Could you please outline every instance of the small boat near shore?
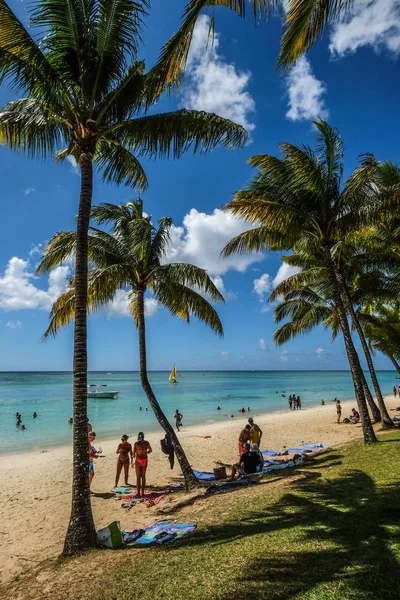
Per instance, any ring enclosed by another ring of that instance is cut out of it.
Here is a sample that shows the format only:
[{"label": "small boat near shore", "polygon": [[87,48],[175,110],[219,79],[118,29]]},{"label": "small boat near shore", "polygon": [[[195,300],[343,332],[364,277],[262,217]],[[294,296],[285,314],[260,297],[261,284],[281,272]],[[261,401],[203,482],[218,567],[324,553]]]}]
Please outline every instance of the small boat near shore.
[{"label": "small boat near shore", "polygon": [[101,390],[100,388],[105,388],[108,386],[105,384],[88,384],[87,398],[104,398],[113,399],[117,397],[120,391],[105,390]]}]

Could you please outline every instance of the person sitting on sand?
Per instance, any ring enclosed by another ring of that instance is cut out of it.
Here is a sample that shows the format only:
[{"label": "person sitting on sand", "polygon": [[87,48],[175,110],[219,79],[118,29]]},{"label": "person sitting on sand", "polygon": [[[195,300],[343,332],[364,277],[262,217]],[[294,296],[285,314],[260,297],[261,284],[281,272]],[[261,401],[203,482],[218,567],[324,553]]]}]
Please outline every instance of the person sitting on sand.
[{"label": "person sitting on sand", "polygon": [[129,436],[125,435],[122,435],[121,442],[118,446],[116,452],[119,456],[117,462],[116,476],[115,483],[115,487],[119,487],[118,486],[119,479],[122,468],[124,468],[125,485],[128,486],[129,467],[129,463],[133,463],[132,445],[128,442]]},{"label": "person sitting on sand", "polygon": [[339,400],[337,400],[336,405],[337,418],[337,422],[338,424],[340,423],[342,410],[341,405]]},{"label": "person sitting on sand", "polygon": [[89,474],[89,487],[91,487],[92,481],[93,480],[95,471],[94,470],[94,465],[93,460],[98,458],[97,451],[95,447],[91,444],[95,441],[96,436],[95,432],[91,430],[89,433],[88,437],[89,441],[89,470],[88,468]]},{"label": "person sitting on sand", "polygon": [[179,411],[177,408],[174,416],[176,424],[177,431],[179,432],[181,427],[182,427],[182,420],[183,416]]},{"label": "person sitting on sand", "polygon": [[355,424],[359,423],[360,419],[360,416],[358,412],[353,408],[352,409],[352,413],[349,418],[352,423]]},{"label": "person sitting on sand", "polygon": [[260,445],[263,433],[260,427],[256,424],[254,422],[253,418],[249,417],[248,422],[251,428],[250,431],[250,443]]},{"label": "person sitting on sand", "polygon": [[251,443],[250,446],[251,452],[257,453],[259,455],[260,461],[260,462],[257,468],[257,472],[262,472],[264,465],[264,457],[262,453],[259,449],[259,447],[257,443]]},{"label": "person sitting on sand", "polygon": [[260,464],[260,457],[258,453],[251,451],[250,444],[246,443],[244,447],[244,451],[240,458],[239,463],[232,466],[231,481],[233,481],[237,473],[242,476],[253,474],[257,472],[257,468]]},{"label": "person sitting on sand", "polygon": [[244,446],[245,448],[245,444],[249,442],[250,438],[251,425],[250,424],[246,424],[245,428],[241,431],[239,435],[238,444],[239,456],[241,456],[245,451]]},{"label": "person sitting on sand", "polygon": [[144,433],[139,431],[137,443],[135,442],[133,450],[133,456],[135,460],[134,464],[136,473],[137,485],[137,496],[140,497],[140,496],[144,497],[144,493],[146,482],[146,472],[148,464],[148,456],[152,451],[152,449],[149,442],[144,439]]}]

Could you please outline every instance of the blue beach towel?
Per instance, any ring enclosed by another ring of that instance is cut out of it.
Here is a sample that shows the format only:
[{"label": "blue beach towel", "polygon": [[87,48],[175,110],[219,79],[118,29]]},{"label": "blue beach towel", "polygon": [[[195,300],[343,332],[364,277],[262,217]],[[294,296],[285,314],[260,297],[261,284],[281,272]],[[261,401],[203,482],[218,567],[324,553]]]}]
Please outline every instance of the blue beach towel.
[{"label": "blue beach towel", "polygon": [[264,466],[262,473],[267,473],[272,471],[277,470],[288,468],[292,468],[296,465],[295,464],[292,460],[291,462],[279,464],[271,465]]},{"label": "blue beach towel", "polygon": [[269,450],[262,450],[261,453],[268,456],[277,456],[278,454],[278,452]]},{"label": "blue beach towel", "polygon": [[289,448],[288,451],[290,453],[307,453],[312,452],[312,450],[308,448],[302,447],[298,448]]},{"label": "blue beach towel", "polygon": [[123,494],[128,494],[132,492],[131,488],[127,487],[120,487],[118,488],[114,488],[113,491],[114,493]]},{"label": "blue beach towel", "polygon": [[[215,480],[215,476],[214,473],[198,471],[198,470],[193,469],[193,472],[198,479],[200,480],[207,481],[211,481]],[[181,473],[180,472],[179,476],[183,477],[183,474]]]},{"label": "blue beach towel", "polygon": [[311,449],[315,451],[322,450],[320,449],[328,448],[329,446],[328,444],[316,443],[313,444],[307,443],[300,444],[306,448]]}]

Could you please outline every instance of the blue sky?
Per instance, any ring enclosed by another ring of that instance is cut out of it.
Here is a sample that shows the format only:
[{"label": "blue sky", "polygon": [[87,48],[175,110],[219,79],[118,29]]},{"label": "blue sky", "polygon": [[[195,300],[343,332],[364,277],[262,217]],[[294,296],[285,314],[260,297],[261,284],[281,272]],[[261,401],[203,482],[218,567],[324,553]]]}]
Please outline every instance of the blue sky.
[{"label": "blue sky", "polygon": [[[218,253],[228,239],[243,229],[243,224],[228,218],[219,208],[252,177],[245,159],[257,153],[277,154],[280,141],[314,144],[311,120],[321,115],[340,130],[345,143],[347,175],[356,165],[359,153],[372,152],[380,159],[400,160],[397,133],[400,129],[398,59],[400,49],[399,0],[377,0],[371,5],[363,0],[357,0],[352,15],[327,33],[306,59],[302,59],[284,76],[275,69],[281,29],[279,18],[255,27],[250,15],[245,21],[223,8],[216,13],[216,41],[212,56],[203,57],[208,26],[206,15],[198,23],[184,84],[178,93],[158,103],[159,113],[183,107],[213,111],[247,126],[252,140],[242,151],[228,152],[220,148],[206,156],[186,156],[180,160],[151,161],[145,165],[151,187],[143,196],[145,209],[155,219],[171,215],[176,226],[171,259],[194,262],[207,269],[228,300],[219,309],[226,333],[222,341],[195,320],[188,325],[170,317],[167,312],[150,301],[148,307],[149,368],[166,370],[176,361],[180,369],[339,369],[348,368],[341,340],[331,344],[329,334],[319,329],[276,350],[271,339],[275,327],[272,310],[266,310],[265,299],[282,263],[278,255],[251,256],[222,261]],[[48,312],[54,298],[65,288],[69,267],[57,270],[50,278],[32,276],[43,245],[56,231],[73,228],[79,193],[79,176],[72,164],[34,161],[0,147],[0,165],[3,199],[2,230],[0,250],[0,370],[70,370],[72,366],[72,326],[61,332],[56,340],[39,341],[48,323]],[[138,369],[137,335],[132,322],[124,313],[124,296],[121,292],[114,305],[89,319],[89,368],[95,370]],[[177,28],[184,1],[153,0],[142,54],[149,67],[156,58],[160,47]],[[95,181],[94,202],[125,202],[136,195],[131,189],[100,185]],[[22,19],[26,19],[24,2],[9,0],[10,5]],[[0,90],[1,105],[14,96],[4,85]],[[391,368],[383,357],[376,358],[378,368]]]}]

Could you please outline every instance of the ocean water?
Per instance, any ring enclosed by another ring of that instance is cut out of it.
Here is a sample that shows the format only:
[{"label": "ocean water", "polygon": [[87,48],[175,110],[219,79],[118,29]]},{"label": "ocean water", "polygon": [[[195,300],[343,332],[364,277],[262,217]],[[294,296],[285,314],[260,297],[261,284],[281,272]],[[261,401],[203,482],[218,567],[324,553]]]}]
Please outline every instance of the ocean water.
[{"label": "ocean water", "polygon": [[[304,409],[319,403],[322,397],[328,402],[337,397],[343,400],[355,396],[349,371],[272,371],[242,372],[234,371],[214,372],[182,372],[178,374],[178,385],[174,386],[168,380],[168,372],[151,372],[149,378],[159,402],[171,421],[177,407],[184,416],[183,425],[187,425],[200,424],[228,420],[230,414],[239,415],[238,411],[242,406],[251,408],[252,414],[286,410],[288,396],[292,393],[301,396]],[[46,448],[71,442],[72,426],[67,422],[72,414],[72,374],[47,372],[2,372],[0,376],[0,453],[7,453],[36,448]],[[140,385],[139,373],[135,372],[89,373],[88,383],[105,384],[111,389],[120,391],[118,399],[88,399],[88,413],[100,446],[102,438],[114,436],[118,439],[121,434],[135,435],[139,431],[155,431],[159,426],[150,409],[144,410],[148,404]],[[378,375],[383,393],[390,393],[396,380],[394,371],[379,371]],[[25,431],[17,429],[15,414],[18,410],[22,415],[22,421],[26,427]],[[38,413],[37,419],[31,419],[34,411]],[[216,409],[218,405],[223,409],[219,413]]]}]

